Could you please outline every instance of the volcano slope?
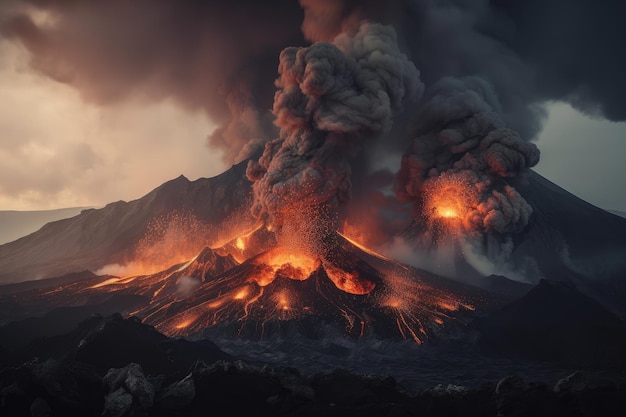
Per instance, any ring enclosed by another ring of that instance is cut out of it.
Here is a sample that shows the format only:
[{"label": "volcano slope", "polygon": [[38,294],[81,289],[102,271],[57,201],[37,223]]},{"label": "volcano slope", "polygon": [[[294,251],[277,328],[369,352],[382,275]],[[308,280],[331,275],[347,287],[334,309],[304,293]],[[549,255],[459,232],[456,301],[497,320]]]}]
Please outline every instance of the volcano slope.
[{"label": "volcano slope", "polygon": [[[519,238],[512,256],[518,259],[531,258],[537,262],[541,273],[545,279],[571,282],[582,292],[593,297],[622,317],[626,317],[626,236],[626,219],[598,208],[577,197],[531,170],[527,178],[514,186],[533,208],[533,214],[527,229]],[[538,283],[541,277],[537,276],[534,283]]]},{"label": "volcano slope", "polygon": [[103,208],[83,210],[79,215],[49,223],[30,235],[0,246],[0,285],[62,276],[69,273],[87,270],[95,272],[107,265],[114,264],[124,265],[134,259],[143,256],[146,263],[164,268],[192,256],[207,245],[227,235],[232,225],[232,218],[236,217],[238,225],[244,225],[252,221],[248,208],[251,195],[250,184],[245,176],[246,160],[217,176],[190,181],[182,175],[161,185],[139,199],[128,202],[122,201],[110,203]]},{"label": "volcano slope", "polygon": [[201,335],[207,329],[219,330],[221,335],[257,339],[292,329],[311,337],[321,337],[328,326],[351,337],[373,336],[411,339],[420,344],[428,339],[464,325],[474,314],[476,309],[491,308],[502,303],[502,299],[481,290],[453,282],[402,264],[362,247],[336,232],[331,237],[332,243],[324,254],[296,253],[275,243],[270,232],[262,227],[217,248],[206,248],[188,262],[175,265],[156,274],[122,277],[94,277],[49,290],[33,290],[11,295],[21,303],[40,303],[46,306],[66,307],[100,303],[112,297],[137,296],[146,302],[131,313],[168,336],[186,336]]},{"label": "volcano slope", "polygon": [[[156,239],[161,246],[149,252],[143,262],[158,264],[146,269],[155,272],[190,259],[206,246],[219,247],[255,223],[248,211],[251,195],[251,184],[245,176],[246,160],[218,176],[210,179],[202,178],[192,182],[183,177],[167,182],[138,200],[112,203],[101,209],[87,210],[75,217],[50,223],[35,233],[0,247],[0,282],[5,284],[54,277],[86,270],[95,272],[112,263],[124,265],[145,255],[139,249],[149,233],[151,223],[175,213],[189,213],[195,221],[166,224],[165,229],[177,229],[179,234],[157,233]],[[512,259],[514,263],[524,264],[530,259],[537,267],[536,273],[527,277],[535,284],[544,279],[569,281],[619,314],[626,311],[626,257],[626,220],[583,201],[530,169],[527,176],[515,180],[514,186],[533,208],[529,224],[514,240]],[[476,275],[476,271],[464,271],[459,267],[460,274]],[[473,279],[471,284],[480,286],[480,279]]]}]

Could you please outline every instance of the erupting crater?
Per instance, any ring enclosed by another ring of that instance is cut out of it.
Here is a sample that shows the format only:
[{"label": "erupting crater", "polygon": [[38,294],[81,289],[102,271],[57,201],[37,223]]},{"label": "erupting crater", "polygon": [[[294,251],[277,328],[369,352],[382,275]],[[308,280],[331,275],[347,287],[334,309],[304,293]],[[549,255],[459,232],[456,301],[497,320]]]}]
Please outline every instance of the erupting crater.
[{"label": "erupting crater", "polygon": [[154,274],[123,277],[99,277],[96,281],[74,283],[62,290],[43,294],[52,304],[73,305],[116,294],[144,296],[147,303],[131,313],[169,336],[189,336],[215,331],[224,336],[262,338],[274,332],[294,328],[308,335],[319,335],[327,326],[336,327],[350,337],[373,336],[410,338],[419,344],[448,325],[461,322],[464,313],[473,310],[477,299],[476,293],[464,287],[385,257],[336,232],[329,237],[329,244],[322,253],[281,245],[265,227],[259,227],[215,248],[206,248],[190,260]]}]

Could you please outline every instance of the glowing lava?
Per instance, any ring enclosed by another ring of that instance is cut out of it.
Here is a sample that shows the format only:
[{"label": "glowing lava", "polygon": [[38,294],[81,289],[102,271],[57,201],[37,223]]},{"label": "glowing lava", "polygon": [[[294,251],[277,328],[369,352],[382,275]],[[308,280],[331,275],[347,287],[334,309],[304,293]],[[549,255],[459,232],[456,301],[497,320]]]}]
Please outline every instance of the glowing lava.
[{"label": "glowing lava", "polygon": [[474,186],[463,180],[464,177],[445,173],[438,177],[430,180],[425,188],[423,212],[425,215],[428,223],[428,227],[437,229],[453,235],[461,234],[463,231],[471,229],[471,217],[476,208],[479,203],[479,197]]},{"label": "glowing lava", "polygon": [[249,281],[254,282],[263,287],[272,283],[276,278],[281,277],[301,281],[306,280],[319,266],[320,262],[311,256],[300,253],[292,253],[288,252],[284,249],[275,249],[264,253],[253,261],[254,269],[250,276]]},{"label": "glowing lava", "polygon": [[[158,273],[122,278],[102,277],[100,281],[80,282],[67,287],[62,291],[41,294],[52,304],[71,305],[96,296],[114,293],[139,295],[151,300],[132,314],[169,336],[188,336],[211,329],[239,337],[245,336],[257,338],[286,321],[297,321],[313,316],[326,323],[343,324],[347,336],[358,337],[375,334],[411,339],[421,345],[431,333],[451,324],[460,312],[472,310],[474,302],[464,296],[455,295],[439,287],[438,278],[431,278],[426,274],[378,254],[338,233],[331,240],[330,247],[320,254],[277,244],[275,240],[267,240],[267,229],[263,228],[245,237],[239,236],[220,248],[206,248],[185,263],[178,264]],[[240,240],[251,246],[262,247],[264,242],[270,247],[240,263],[232,254],[243,252],[236,246]]]},{"label": "glowing lava", "polygon": [[459,215],[457,211],[453,208],[445,207],[439,207],[438,210],[438,214],[440,217],[447,218],[455,218],[459,217]]}]

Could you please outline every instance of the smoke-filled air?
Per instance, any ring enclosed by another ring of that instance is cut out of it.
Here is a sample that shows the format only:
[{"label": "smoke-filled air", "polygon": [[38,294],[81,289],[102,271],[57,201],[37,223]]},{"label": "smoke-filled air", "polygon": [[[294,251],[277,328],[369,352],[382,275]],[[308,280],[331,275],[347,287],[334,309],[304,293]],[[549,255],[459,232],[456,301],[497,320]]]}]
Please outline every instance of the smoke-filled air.
[{"label": "smoke-filled air", "polygon": [[[118,178],[134,176],[158,186],[134,201],[120,200],[48,223],[36,231],[0,246],[0,416],[192,416],[221,415],[246,416],[624,416],[626,387],[626,213],[605,211],[541,175],[551,156],[550,146],[537,146],[548,116],[553,124],[556,107],[566,105],[597,119],[626,122],[625,0],[0,0],[0,205],[6,189],[20,189],[20,172],[33,171],[28,181],[65,191],[58,179],[71,176],[97,194],[102,186],[117,190],[113,180],[91,176],[100,165],[125,166],[110,150],[124,138],[143,165],[125,167]],[[22,104],[77,128],[79,148],[68,147],[66,159],[44,144],[40,129],[22,131],[12,119],[3,95],[20,97]],[[94,114],[89,124],[49,98],[2,86],[2,74],[13,66],[34,84],[52,85]],[[163,182],[153,173],[180,165],[169,153],[204,161],[185,141],[199,131],[208,173],[189,179],[188,172]],[[146,138],[114,132],[125,130],[118,116],[150,129]],[[192,116],[203,123],[188,131],[167,118]],[[578,168],[581,182],[593,175],[593,161],[580,164],[560,159]],[[29,153],[42,171],[18,167]],[[604,143],[601,129],[588,136],[597,149]],[[46,162],[58,160],[79,166],[58,168]],[[0,211],[0,220],[19,218]],[[147,119],[135,121],[139,107]]]},{"label": "smoke-filled air", "polygon": [[[581,42],[562,48],[543,41],[556,22],[563,33],[572,33],[579,22],[538,1],[428,0],[286,0],[229,2],[154,0],[66,1],[13,0],[0,5],[0,28],[3,39],[20,44],[28,53],[30,67],[43,76],[73,87],[87,104],[106,107],[128,102],[138,103],[168,101],[188,111],[204,113],[217,127],[205,137],[208,149],[234,167],[215,180],[214,200],[200,206],[202,181],[191,183],[182,178],[150,196],[152,204],[163,199],[162,219],[175,204],[187,206],[190,221],[167,221],[151,234],[137,221],[106,249],[112,259],[84,267],[114,276],[78,291],[125,291],[150,297],[150,303],[136,310],[146,322],[171,335],[190,334],[218,324],[293,318],[333,312],[352,331],[360,334],[386,320],[404,337],[420,343],[461,313],[473,310],[476,298],[449,290],[429,272],[462,280],[457,264],[483,279],[497,272],[519,281],[530,281],[524,273],[534,267],[533,259],[511,257],[536,215],[531,199],[523,196],[522,187],[541,157],[534,142],[543,125],[547,101],[564,101],[589,114],[614,120],[626,119],[617,90],[609,87],[612,79],[621,79],[624,72],[583,57],[594,56],[591,44]],[[124,253],[111,248],[143,234],[138,246]],[[595,76],[590,66],[607,68],[604,78]],[[566,255],[568,247],[560,234],[555,244]],[[528,20],[540,8],[540,20]]]},{"label": "smoke-filled air", "polygon": [[355,35],[341,34],[332,43],[318,42],[308,47],[284,49],[280,56],[279,72],[273,110],[281,137],[266,144],[264,152],[258,161],[250,161],[247,171],[248,178],[254,181],[254,214],[266,221],[273,230],[288,229],[290,237],[301,236],[304,244],[316,244],[338,227],[337,210],[339,205],[349,200],[351,188],[350,157],[354,157],[368,141],[376,140],[391,128],[395,111],[400,107],[405,99],[418,98],[423,88],[416,68],[398,48],[395,31],[392,27],[365,23]]}]

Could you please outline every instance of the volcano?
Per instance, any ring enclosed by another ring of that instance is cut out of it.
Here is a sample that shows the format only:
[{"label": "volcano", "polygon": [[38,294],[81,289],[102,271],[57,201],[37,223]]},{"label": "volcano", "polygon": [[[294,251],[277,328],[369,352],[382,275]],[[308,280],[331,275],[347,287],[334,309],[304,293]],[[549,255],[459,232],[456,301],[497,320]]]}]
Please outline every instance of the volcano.
[{"label": "volcano", "polygon": [[[195,266],[204,248],[211,247],[214,256],[231,255],[214,277],[235,266],[240,270],[253,268],[253,256],[261,256],[260,246],[267,249],[276,243],[272,233],[262,228],[250,234],[257,226],[248,211],[251,195],[251,186],[245,175],[245,161],[218,176],[190,181],[181,176],[162,185],[138,200],[113,203],[103,208],[86,210],[77,216],[47,224],[35,233],[0,246],[0,281],[4,284],[38,280],[27,285],[31,287],[59,286],[55,281],[46,282],[48,278],[89,270],[99,275],[134,276],[163,276],[170,273],[180,277],[185,274],[176,270],[196,256]],[[535,273],[528,276],[533,285],[544,279],[569,281],[619,314],[624,315],[626,263],[622,255],[626,250],[626,220],[587,203],[531,170],[525,178],[517,180],[516,187],[534,208],[527,227],[515,237],[512,259],[517,264],[531,263],[536,266]],[[492,282],[467,264],[457,269],[461,281],[489,290]],[[330,275],[314,258],[308,267],[313,275]],[[352,248],[349,253],[359,253],[368,260],[363,265],[383,261]],[[134,286],[160,279],[134,279]],[[346,247],[345,239],[339,238],[337,248]],[[155,224],[162,226],[156,233],[150,227]],[[157,290],[150,285],[141,294]],[[122,268],[107,270],[107,266],[112,264]],[[131,263],[139,268],[123,268]]]},{"label": "volcano", "polygon": [[[0,340],[0,352],[6,360],[27,360],[30,355],[58,357],[72,367],[75,361],[95,364],[103,374],[111,366],[125,366],[125,361],[149,362],[146,372],[167,372],[179,378],[203,367],[191,364],[194,358],[240,358],[262,365],[287,365],[312,373],[344,367],[360,372],[395,374],[416,384],[463,380],[471,384],[504,377],[517,369],[526,369],[535,378],[552,379],[566,376],[540,361],[562,366],[562,357],[572,358],[567,367],[585,363],[591,373],[607,364],[592,361],[596,344],[589,343],[574,352],[567,343],[552,343],[548,335],[563,334],[574,344],[579,336],[579,323],[588,323],[583,331],[592,334],[600,327],[605,341],[623,346],[624,322],[608,311],[623,308],[623,264],[617,255],[624,247],[625,220],[590,205],[533,172],[517,188],[535,208],[529,224],[516,238],[513,255],[519,262],[532,257],[541,272],[536,278],[541,284],[532,290],[534,283],[521,283],[502,276],[482,276],[468,266],[455,280],[400,262],[365,246],[345,231],[330,230],[316,246],[289,245],[276,231],[247,215],[251,188],[242,162],[218,177],[193,181],[180,177],[164,184],[137,201],[116,203],[50,224],[35,233],[0,247],[3,281],[11,284],[0,285]],[[623,361],[615,359],[607,365],[623,367]],[[101,318],[113,312],[122,313],[112,319]],[[545,276],[551,276],[556,284],[546,285]],[[609,349],[614,358],[619,358],[618,351]],[[212,220],[203,209],[218,216]],[[58,352],[71,352],[72,357],[63,356]],[[155,235],[152,224],[160,225]]]},{"label": "volcano", "polygon": [[370,335],[411,339],[419,344],[445,329],[460,326],[486,297],[482,291],[447,280],[387,258],[359,245],[339,233],[332,234],[332,242],[325,254],[300,253],[277,245],[272,233],[262,226],[216,248],[205,248],[190,260],[154,274],[121,277],[95,276],[50,290],[34,290],[13,294],[20,302],[65,307],[87,304],[98,304],[113,296],[120,297],[137,296],[146,301],[131,313],[168,336],[199,336],[207,329],[219,329],[222,334],[259,339],[290,327],[314,337],[321,337],[325,326],[337,329],[353,338]]}]

